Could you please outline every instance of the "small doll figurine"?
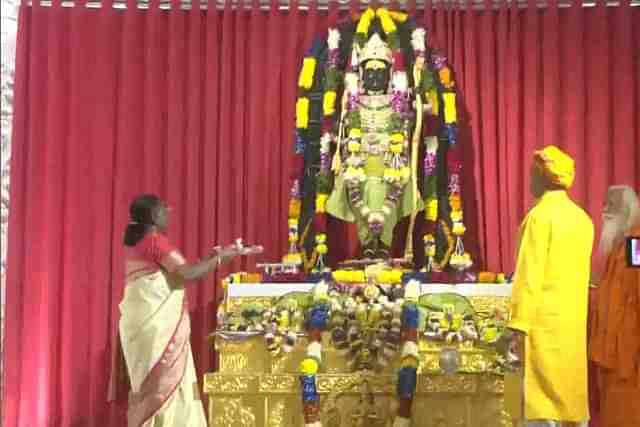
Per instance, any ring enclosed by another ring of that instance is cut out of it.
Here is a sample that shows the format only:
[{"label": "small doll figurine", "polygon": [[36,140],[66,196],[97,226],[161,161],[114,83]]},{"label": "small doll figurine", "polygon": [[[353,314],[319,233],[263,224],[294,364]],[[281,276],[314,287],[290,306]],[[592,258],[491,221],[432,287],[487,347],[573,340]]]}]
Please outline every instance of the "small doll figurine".
[{"label": "small doll figurine", "polygon": [[465,315],[463,321],[463,325],[461,331],[464,339],[468,341],[474,341],[478,340],[479,336],[478,332],[476,328],[474,320],[472,315]]}]

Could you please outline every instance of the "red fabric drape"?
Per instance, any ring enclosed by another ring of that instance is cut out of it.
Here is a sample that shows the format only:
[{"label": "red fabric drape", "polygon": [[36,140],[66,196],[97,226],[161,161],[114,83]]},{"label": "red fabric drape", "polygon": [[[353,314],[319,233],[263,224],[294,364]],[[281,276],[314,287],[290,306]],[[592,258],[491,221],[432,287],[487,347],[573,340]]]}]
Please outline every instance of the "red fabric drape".
[{"label": "red fabric drape", "polygon": [[620,7],[582,8],[578,2],[570,8],[536,8],[534,1],[525,9],[509,8],[503,3],[498,10],[469,12],[436,10],[418,11],[425,25],[432,29],[431,38],[434,45],[445,50],[453,65],[460,95],[459,103],[460,133],[465,149],[463,196],[466,222],[469,228],[467,242],[481,267],[493,271],[512,271],[518,225],[532,202],[528,189],[529,164],[534,150],[548,144],[558,145],[576,159],[577,179],[569,194],[590,213],[598,227],[606,187],[613,184],[628,184],[640,191],[640,9],[631,7],[626,0]]},{"label": "red fabric drape", "polygon": [[[286,213],[288,197],[288,164],[292,145],[297,74],[303,53],[316,33],[325,31],[329,17],[313,6],[309,12],[253,11],[160,11],[155,0],[148,11],[59,7],[59,0],[51,8],[21,7],[17,58],[6,317],[5,375],[3,402],[4,426],[123,426],[125,403],[107,404],[107,387],[111,354],[123,284],[121,233],[127,221],[127,205],[138,192],[157,191],[175,207],[170,235],[190,259],[202,255],[215,243],[226,243],[239,236],[266,245],[265,259],[277,261],[286,249]],[[460,91],[461,143],[465,145],[467,173],[463,187],[470,245],[475,246],[482,266],[495,270],[511,270],[515,229],[531,200],[527,192],[527,164],[534,148],[553,142],[567,149],[577,160],[578,178],[572,194],[592,214],[598,216],[606,185],[625,182],[640,187],[639,109],[640,99],[640,10],[624,5],[618,8],[497,10],[492,12],[418,11],[418,19],[432,29],[431,39],[450,54]],[[255,260],[231,265],[207,283],[191,288],[192,342],[199,374],[213,368],[213,357],[204,337],[214,328],[216,303],[222,295],[214,283],[227,272],[249,267]]]}]

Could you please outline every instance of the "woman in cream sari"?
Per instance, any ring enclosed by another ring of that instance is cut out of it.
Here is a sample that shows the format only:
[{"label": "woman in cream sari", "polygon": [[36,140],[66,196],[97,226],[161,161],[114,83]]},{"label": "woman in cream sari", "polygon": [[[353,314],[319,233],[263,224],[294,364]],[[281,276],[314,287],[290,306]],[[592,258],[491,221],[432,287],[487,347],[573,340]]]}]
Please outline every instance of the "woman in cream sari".
[{"label": "woman in cream sari", "polygon": [[120,338],[131,385],[128,414],[128,427],[206,427],[205,415],[200,401],[197,381],[190,344],[190,324],[184,284],[201,279],[214,270],[224,261],[236,256],[261,252],[261,247],[243,247],[240,242],[225,248],[215,248],[209,256],[193,264],[187,263],[181,254],[170,242],[164,234],[168,225],[169,209],[156,195],[141,195],[130,206],[130,222],[125,232],[126,286],[123,299],[119,306],[121,314],[119,324]]}]

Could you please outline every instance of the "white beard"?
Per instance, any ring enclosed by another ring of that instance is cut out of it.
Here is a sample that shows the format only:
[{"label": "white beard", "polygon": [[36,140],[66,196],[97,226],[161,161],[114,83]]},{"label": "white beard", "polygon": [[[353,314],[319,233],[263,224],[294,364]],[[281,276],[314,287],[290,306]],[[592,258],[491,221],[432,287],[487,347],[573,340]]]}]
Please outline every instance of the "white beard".
[{"label": "white beard", "polygon": [[603,222],[601,235],[598,247],[598,253],[607,258],[621,240],[624,236],[624,220],[621,215],[605,214],[603,217]]}]

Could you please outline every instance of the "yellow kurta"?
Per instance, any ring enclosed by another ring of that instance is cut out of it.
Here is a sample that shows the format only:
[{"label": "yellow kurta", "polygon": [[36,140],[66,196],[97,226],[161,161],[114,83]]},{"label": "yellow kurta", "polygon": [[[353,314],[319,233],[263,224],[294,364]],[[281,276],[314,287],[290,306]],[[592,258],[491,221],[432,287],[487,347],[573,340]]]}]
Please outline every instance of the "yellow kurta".
[{"label": "yellow kurta", "polygon": [[576,422],[588,420],[586,329],[591,255],[594,235],[592,221],[584,211],[569,199],[565,191],[553,191],[545,194],[531,210],[522,224],[519,250],[513,288],[510,328],[526,333],[525,343],[524,396],[524,418],[529,420],[542,419]]}]

